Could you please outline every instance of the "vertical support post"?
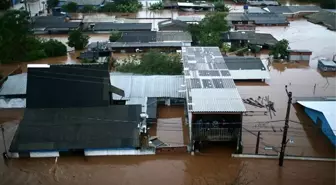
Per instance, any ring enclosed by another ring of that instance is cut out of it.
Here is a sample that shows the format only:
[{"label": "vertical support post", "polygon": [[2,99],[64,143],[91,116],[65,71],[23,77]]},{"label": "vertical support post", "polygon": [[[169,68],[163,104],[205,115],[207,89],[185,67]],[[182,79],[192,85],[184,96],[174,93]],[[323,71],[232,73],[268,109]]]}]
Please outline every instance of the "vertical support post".
[{"label": "vertical support post", "polygon": [[255,154],[258,154],[259,149],[260,135],[261,134],[259,130],[258,133],[257,138],[256,147]]},{"label": "vertical support post", "polygon": [[285,149],[287,142],[287,135],[289,124],[288,126],[290,112],[290,108],[292,100],[292,92],[288,92],[287,90],[287,86],[286,84],[285,88],[288,98],[287,110],[286,113],[285,124],[284,129],[282,142],[280,154],[279,159],[279,166],[281,167],[283,166],[283,162],[285,153]]},{"label": "vertical support post", "polygon": [[3,142],[4,147],[5,151],[6,154],[7,152],[6,141],[5,140],[4,129],[3,125],[0,125],[2,134]]}]

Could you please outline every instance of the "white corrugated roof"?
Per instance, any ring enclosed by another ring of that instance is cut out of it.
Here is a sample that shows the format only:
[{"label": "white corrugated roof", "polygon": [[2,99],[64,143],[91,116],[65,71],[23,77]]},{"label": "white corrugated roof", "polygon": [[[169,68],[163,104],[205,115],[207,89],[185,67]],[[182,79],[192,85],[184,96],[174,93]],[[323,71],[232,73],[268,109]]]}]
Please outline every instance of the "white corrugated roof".
[{"label": "white corrugated roof", "polygon": [[26,94],[27,78],[27,73],[21,73],[23,74],[12,75],[14,76],[9,76],[0,89],[0,96],[3,95],[19,95]]},{"label": "white corrugated roof", "polygon": [[[184,84],[184,79],[182,75],[147,75],[149,76],[143,75],[127,74],[115,73],[111,73],[110,76],[111,84],[125,91],[125,96],[123,99],[137,98],[150,97],[163,97],[182,98],[186,97],[184,93],[178,92],[182,89],[181,85]],[[114,95],[114,99],[120,99],[121,97],[117,95]]]},{"label": "white corrugated roof", "polygon": [[268,71],[266,70],[230,70],[230,73],[233,79],[236,80],[248,80],[265,79],[270,79],[270,76]]},{"label": "white corrugated roof", "polygon": [[324,115],[328,122],[332,131],[333,131],[334,135],[336,135],[336,101],[298,101],[299,104],[303,105],[303,106],[320,112]]},{"label": "white corrugated roof", "polygon": [[192,112],[242,112],[246,111],[245,107],[242,101],[238,91],[236,88],[231,88],[229,89],[191,89],[190,95],[192,98]]},{"label": "white corrugated roof", "polygon": [[26,106],[26,99],[16,98],[14,99],[0,99],[0,108],[25,108]]}]

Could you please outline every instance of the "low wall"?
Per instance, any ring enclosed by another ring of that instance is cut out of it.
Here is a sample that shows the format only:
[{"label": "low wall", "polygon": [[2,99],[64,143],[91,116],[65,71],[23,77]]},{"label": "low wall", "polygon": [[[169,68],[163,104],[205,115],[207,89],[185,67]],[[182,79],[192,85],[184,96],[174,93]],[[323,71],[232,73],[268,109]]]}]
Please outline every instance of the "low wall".
[{"label": "low wall", "polygon": [[174,153],[186,153],[188,152],[187,147],[188,146],[170,146],[166,147],[162,147],[156,148],[156,154],[166,154],[171,153],[169,154]]}]

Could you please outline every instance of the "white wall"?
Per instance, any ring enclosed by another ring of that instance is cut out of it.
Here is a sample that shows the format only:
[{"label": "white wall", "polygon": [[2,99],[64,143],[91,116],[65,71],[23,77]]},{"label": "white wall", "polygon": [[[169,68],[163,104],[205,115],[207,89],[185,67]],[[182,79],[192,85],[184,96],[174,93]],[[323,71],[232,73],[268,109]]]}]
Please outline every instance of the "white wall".
[{"label": "white wall", "polygon": [[53,152],[30,152],[30,157],[33,158],[37,158],[52,157],[59,157],[59,152],[55,151],[51,151]]},{"label": "white wall", "polygon": [[137,149],[131,150],[118,150],[110,149],[107,149],[103,150],[85,150],[84,153],[85,156],[103,156],[120,155],[153,155],[155,154],[155,150],[154,149],[152,150],[135,150]]}]

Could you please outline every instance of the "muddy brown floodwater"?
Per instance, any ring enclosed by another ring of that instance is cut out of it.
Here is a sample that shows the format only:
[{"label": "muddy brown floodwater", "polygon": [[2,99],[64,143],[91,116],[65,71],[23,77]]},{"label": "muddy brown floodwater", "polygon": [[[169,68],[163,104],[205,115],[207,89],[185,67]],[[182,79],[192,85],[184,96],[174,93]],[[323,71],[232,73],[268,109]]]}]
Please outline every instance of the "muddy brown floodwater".
[{"label": "muddy brown floodwater", "polygon": [[[238,171],[243,171],[243,176],[256,185],[289,185],[294,184],[317,185],[335,185],[335,162],[290,161],[286,160],[282,168],[278,167],[278,160],[269,160],[235,159],[230,156],[234,150],[235,146],[210,146],[200,154],[193,156],[187,154],[144,156],[84,157],[60,158],[55,165],[55,159],[28,159],[12,160],[5,164],[0,156],[0,184],[6,185],[37,184],[87,185],[96,184],[102,185],[109,184],[138,185],[222,185],[229,184],[237,175]],[[244,116],[243,133],[244,153],[253,153],[255,149],[256,135],[257,131],[261,131],[262,137],[259,152],[263,154],[275,154],[279,150],[284,122],[287,98],[285,92],[284,86],[288,85],[289,90],[293,92],[293,97],[304,96],[336,96],[335,73],[322,73],[317,70],[317,59],[321,57],[330,58],[336,53],[336,33],[328,30],[321,26],[310,23],[305,20],[296,20],[291,22],[290,27],[258,27],[256,31],[274,34],[277,39],[287,38],[292,49],[308,49],[314,51],[309,64],[291,64],[269,63],[264,59],[268,57],[264,54],[259,55],[268,67],[271,79],[263,83],[247,82],[237,83],[238,89],[243,98],[263,96],[269,96],[270,100],[275,102],[276,114],[272,116],[254,113]],[[286,153],[300,156],[335,157],[335,149],[326,137],[316,128],[304,113],[301,106],[291,106],[290,125],[288,137],[292,142],[287,145]],[[22,110],[0,110],[0,122],[9,121],[5,124],[8,134],[14,130],[22,116]],[[41,60],[29,63],[76,63],[79,52],[69,52],[68,56]],[[90,41],[105,41],[109,38],[107,34],[90,35]],[[18,64],[4,64],[0,66],[0,71],[7,72],[13,71]],[[52,35],[51,37],[66,43],[67,35]],[[168,11],[160,16],[170,16],[172,13]],[[247,110],[259,111],[252,107],[246,106]],[[147,16],[148,13],[139,13],[138,17]],[[161,118],[168,118],[166,113],[161,113]],[[255,123],[258,121],[273,121],[268,123]],[[128,55],[119,54],[115,56],[122,58]],[[2,144],[0,144],[0,152],[4,151]],[[233,6],[237,11],[242,6]],[[273,147],[273,150],[266,150],[265,147]],[[174,113],[174,117],[184,114]],[[316,89],[314,94],[313,88],[316,83]],[[173,17],[179,14],[173,12]],[[21,63],[24,67],[27,63]],[[153,131],[153,135],[158,133]],[[242,170],[241,166],[245,166]]]}]

